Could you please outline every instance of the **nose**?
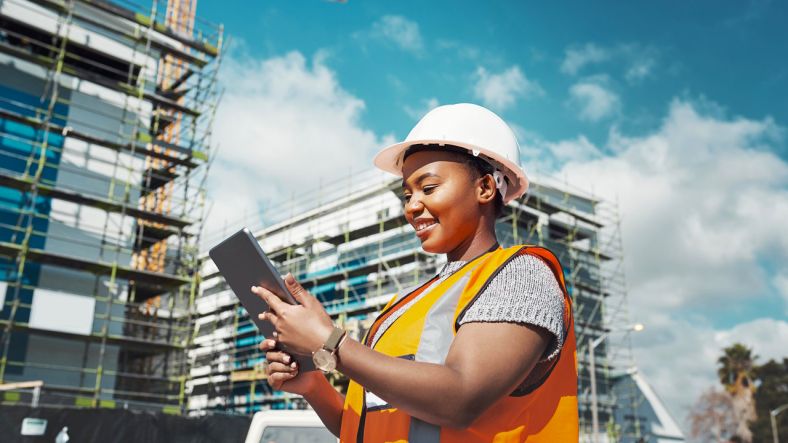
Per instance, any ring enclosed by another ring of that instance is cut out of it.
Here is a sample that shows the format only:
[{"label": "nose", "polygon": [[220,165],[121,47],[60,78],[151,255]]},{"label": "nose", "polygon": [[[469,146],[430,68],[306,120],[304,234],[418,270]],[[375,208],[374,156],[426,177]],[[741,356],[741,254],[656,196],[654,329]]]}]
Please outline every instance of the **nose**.
[{"label": "nose", "polygon": [[406,214],[411,215],[416,215],[422,212],[424,208],[423,204],[420,199],[415,194],[410,197],[409,201],[405,205],[404,211],[405,209]]}]

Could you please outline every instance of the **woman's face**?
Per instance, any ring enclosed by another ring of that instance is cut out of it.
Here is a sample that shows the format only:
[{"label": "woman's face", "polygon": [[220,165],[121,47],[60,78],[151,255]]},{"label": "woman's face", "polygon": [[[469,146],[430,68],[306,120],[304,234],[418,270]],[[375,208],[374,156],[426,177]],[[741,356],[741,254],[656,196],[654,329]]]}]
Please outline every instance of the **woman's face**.
[{"label": "woman's face", "polygon": [[461,160],[461,153],[425,151],[411,154],[406,158],[403,168],[403,188],[402,192],[405,217],[414,228],[424,250],[433,253],[450,253],[465,244],[470,243],[479,230],[482,212],[479,203],[476,182],[470,170]]}]

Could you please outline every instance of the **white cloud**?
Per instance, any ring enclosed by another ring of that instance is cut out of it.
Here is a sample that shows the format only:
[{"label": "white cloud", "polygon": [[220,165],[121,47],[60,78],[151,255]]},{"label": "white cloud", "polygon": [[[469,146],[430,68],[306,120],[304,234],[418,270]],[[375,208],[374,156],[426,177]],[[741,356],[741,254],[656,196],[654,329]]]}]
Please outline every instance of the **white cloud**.
[{"label": "white cloud", "polygon": [[[435,45],[438,49],[451,52],[456,56],[462,59],[474,61],[479,60],[482,55],[482,51],[478,48],[458,41],[447,39],[439,39],[435,41]],[[490,61],[490,54],[484,54],[487,60]]]},{"label": "white cloud", "polygon": [[515,65],[504,71],[496,74],[490,73],[483,67],[479,67],[475,74],[474,96],[481,101],[484,105],[497,110],[502,111],[512,106],[518,98],[522,98],[543,95],[544,91],[538,83],[527,78],[523,73],[519,67]]},{"label": "white cloud", "polygon": [[[752,303],[788,306],[788,301],[774,289],[785,288],[783,277],[774,277],[767,263],[788,263],[788,230],[784,229],[788,214],[788,164],[773,153],[785,147],[784,131],[770,119],[756,120],[703,114],[694,103],[675,99],[658,130],[641,136],[626,136],[612,130],[606,149],[615,155],[567,162],[557,173],[575,185],[620,203],[631,320],[646,323],[647,329],[634,337],[637,362],[680,421],[700,392],[715,381],[715,364],[721,348],[737,340],[755,347],[755,353],[764,357],[785,355],[784,343],[788,342],[788,323],[765,318],[753,319],[731,328],[719,328],[711,321],[735,323]],[[760,316],[783,315],[766,311]]]},{"label": "white cloud", "polygon": [[640,137],[627,137],[615,131],[611,133],[608,147],[618,154],[586,162],[569,162],[559,171],[577,185],[593,186],[598,194],[621,201],[625,240],[630,266],[627,277],[640,289],[648,289],[656,296],[653,303],[668,303],[675,297],[683,304],[703,304],[705,300],[696,297],[738,297],[742,294],[760,295],[768,282],[764,280],[755,258],[788,258],[788,231],[782,228],[784,220],[788,220],[788,164],[764,147],[782,142],[780,131],[771,120],[722,119],[701,115],[691,103],[675,100],[659,131]]},{"label": "white cloud", "polygon": [[748,347],[753,348],[757,361],[762,363],[771,359],[780,360],[786,357],[786,350],[785,345],[788,341],[788,322],[769,318],[762,318],[745,323],[739,324],[728,330],[717,331],[714,336],[714,342],[719,350],[737,343],[741,343]]},{"label": "white cloud", "polygon": [[582,46],[569,47],[565,51],[565,56],[560,68],[563,73],[575,75],[585,66],[590,64],[599,63],[610,59],[612,55],[610,50],[603,48],[592,43],[588,43]]},{"label": "white cloud", "polygon": [[637,58],[631,62],[625,73],[626,80],[631,83],[636,83],[652,75],[653,70],[656,65],[656,61],[654,58],[647,56],[643,56]]},{"label": "white cloud", "polygon": [[406,114],[415,120],[418,120],[431,110],[439,106],[439,102],[437,98],[431,97],[432,98],[421,100],[418,106],[409,106],[407,105],[403,108]]},{"label": "white cloud", "polygon": [[561,141],[553,143],[548,143],[546,146],[554,158],[562,163],[569,160],[578,161],[586,161],[601,157],[601,151],[583,135],[581,135],[574,139]]},{"label": "white cloud", "polygon": [[371,30],[368,34],[374,38],[380,38],[390,41],[401,49],[418,55],[424,51],[424,43],[419,26],[416,22],[410,20],[405,17],[397,15],[386,15],[379,20],[373,23]]},{"label": "white cloud", "polygon": [[529,131],[514,123],[509,123],[516,135],[520,146],[521,161],[526,167],[526,174],[538,176],[545,180],[556,176],[556,169],[567,162],[586,162],[601,158],[603,155],[600,149],[584,135],[579,135],[573,139],[566,139],[555,142],[546,140],[536,133]]},{"label": "white cloud", "polygon": [[785,310],[785,314],[788,315],[788,274],[781,273],[774,276],[772,282],[777,292],[782,298],[784,302]]},{"label": "white cloud", "polygon": [[653,47],[635,43],[621,44],[605,47],[590,43],[580,46],[576,45],[565,49],[565,56],[561,64],[560,70],[565,74],[576,75],[582,70],[592,65],[614,63],[623,65],[624,71],[624,77],[629,83],[634,84],[652,76],[657,65],[659,51]]},{"label": "white cloud", "polygon": [[340,85],[335,73],[325,63],[324,55],[319,54],[309,62],[300,52],[291,52],[283,56],[262,60],[246,56],[227,58],[222,69],[222,81],[225,91],[214,122],[214,137],[220,144],[220,150],[211,171],[208,186],[212,207],[206,228],[209,233],[228,223],[232,224],[245,217],[260,217],[260,208],[318,189],[320,180],[346,176],[352,171],[369,170],[372,155],[382,146],[391,141],[392,137],[380,137],[359,122],[365,106],[363,101],[349,93]]},{"label": "white cloud", "polygon": [[569,90],[570,98],[569,102],[571,106],[578,109],[578,117],[582,120],[596,122],[612,115],[620,109],[620,97],[605,86],[605,82],[593,78],[578,82],[572,85]]}]

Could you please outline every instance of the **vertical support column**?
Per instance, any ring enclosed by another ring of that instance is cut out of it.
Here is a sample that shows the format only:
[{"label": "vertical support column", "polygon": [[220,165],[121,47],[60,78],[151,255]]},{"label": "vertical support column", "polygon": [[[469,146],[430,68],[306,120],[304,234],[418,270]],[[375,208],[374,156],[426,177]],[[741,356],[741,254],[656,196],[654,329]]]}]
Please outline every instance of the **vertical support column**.
[{"label": "vertical support column", "polygon": [[32,396],[32,400],[31,404],[32,408],[37,408],[39,404],[41,388],[40,386],[35,386],[33,389]]},{"label": "vertical support column", "polygon": [[592,443],[598,443],[598,404],[596,384],[595,358],[594,345],[593,341],[589,338],[588,341],[589,373],[590,377],[592,424],[592,437],[591,439]]}]

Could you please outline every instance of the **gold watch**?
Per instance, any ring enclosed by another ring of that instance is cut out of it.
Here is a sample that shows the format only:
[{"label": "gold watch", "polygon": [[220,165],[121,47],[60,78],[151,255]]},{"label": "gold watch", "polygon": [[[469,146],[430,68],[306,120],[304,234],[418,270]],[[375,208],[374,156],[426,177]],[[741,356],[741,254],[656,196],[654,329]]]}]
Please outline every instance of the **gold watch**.
[{"label": "gold watch", "polygon": [[312,357],[315,367],[324,372],[331,372],[336,368],[337,360],[336,354],[340,344],[346,335],[346,331],[341,328],[334,326],[333,330],[321,349],[313,352]]}]

